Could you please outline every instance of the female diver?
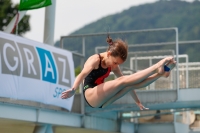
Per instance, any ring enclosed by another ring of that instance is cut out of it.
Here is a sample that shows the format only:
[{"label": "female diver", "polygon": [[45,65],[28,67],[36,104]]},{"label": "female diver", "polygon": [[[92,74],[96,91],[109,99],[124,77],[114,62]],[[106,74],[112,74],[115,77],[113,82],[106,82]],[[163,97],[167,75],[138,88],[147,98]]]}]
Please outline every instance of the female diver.
[{"label": "female diver", "polygon": [[[168,77],[171,69],[173,69],[176,63],[172,57],[167,57],[161,60],[157,63],[145,69],[135,73],[128,75],[123,76],[119,66],[120,65],[125,62],[128,52],[128,44],[120,39],[116,39],[114,42],[108,35],[107,42],[109,46],[106,52],[95,54],[89,57],[85,63],[81,73],[77,76],[71,89],[69,89],[63,92],[61,98],[64,99],[69,98],[74,95],[76,90],[83,81],[84,85],[83,91],[85,99],[88,104],[92,107],[96,107],[103,108],[109,105],[127,93],[130,92],[135,102],[141,110],[146,109],[142,104],[135,93],[135,89],[146,87],[159,78],[163,76]],[[104,80],[109,74],[111,70],[118,78],[110,81],[104,82]],[[170,70],[165,69],[169,68]]]}]

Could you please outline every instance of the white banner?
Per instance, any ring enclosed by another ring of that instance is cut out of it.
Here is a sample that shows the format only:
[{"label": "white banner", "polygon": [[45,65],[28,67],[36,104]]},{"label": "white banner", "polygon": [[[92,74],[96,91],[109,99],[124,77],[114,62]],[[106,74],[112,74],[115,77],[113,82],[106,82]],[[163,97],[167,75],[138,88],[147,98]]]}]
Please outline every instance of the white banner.
[{"label": "white banner", "polygon": [[75,78],[74,71],[74,64],[71,51],[64,50],[45,44],[6,33],[0,32],[0,85],[0,97],[4,97],[23,100],[29,100],[57,106],[65,108],[71,110],[73,102],[74,97],[64,100],[60,98],[63,91],[70,89],[73,83]]}]

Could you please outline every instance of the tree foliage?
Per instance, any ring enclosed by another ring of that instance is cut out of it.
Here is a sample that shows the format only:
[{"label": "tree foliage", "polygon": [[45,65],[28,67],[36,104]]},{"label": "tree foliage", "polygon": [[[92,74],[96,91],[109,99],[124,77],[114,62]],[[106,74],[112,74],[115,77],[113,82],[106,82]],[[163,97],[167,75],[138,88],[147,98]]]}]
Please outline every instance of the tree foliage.
[{"label": "tree foliage", "polygon": [[[16,14],[17,14],[18,10],[18,6],[19,6],[18,4],[14,5],[11,1],[12,0],[0,0],[0,30],[3,31],[7,28],[7,26],[11,21]],[[19,36],[20,34],[21,36],[28,31],[30,31],[30,27],[29,22],[30,17],[29,15],[25,15],[18,25],[18,31],[17,31]],[[15,31],[14,32],[15,34]]]}]

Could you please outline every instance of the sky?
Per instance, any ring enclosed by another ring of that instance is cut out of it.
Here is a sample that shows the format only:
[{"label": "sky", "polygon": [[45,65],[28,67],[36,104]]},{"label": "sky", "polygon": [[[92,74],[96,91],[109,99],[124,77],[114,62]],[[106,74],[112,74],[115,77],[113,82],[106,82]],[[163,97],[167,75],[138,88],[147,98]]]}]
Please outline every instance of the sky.
[{"label": "sky", "polygon": [[[156,0],[55,0],[56,8],[55,13],[55,17],[54,38],[54,42],[59,41],[61,36],[66,36],[75,31],[83,27],[87,24],[89,24],[109,15],[110,15],[122,12],[124,10],[128,9],[133,6],[136,6],[148,3],[152,3],[158,1]],[[25,33],[24,37],[33,40],[40,42],[43,42],[44,32],[44,24],[45,12],[45,8],[42,8],[33,10],[28,10],[26,14],[31,16],[30,21],[31,30],[29,32]],[[13,4],[20,3],[20,0],[12,0]],[[190,1],[192,0],[187,0]]]}]

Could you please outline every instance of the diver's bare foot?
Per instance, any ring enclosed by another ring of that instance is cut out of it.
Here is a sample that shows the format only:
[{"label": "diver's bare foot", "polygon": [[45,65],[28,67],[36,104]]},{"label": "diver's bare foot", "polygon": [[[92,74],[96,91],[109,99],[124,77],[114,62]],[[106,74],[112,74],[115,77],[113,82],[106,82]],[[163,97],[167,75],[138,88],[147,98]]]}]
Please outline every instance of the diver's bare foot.
[{"label": "diver's bare foot", "polygon": [[165,65],[171,70],[169,71],[165,71],[162,76],[167,78],[168,77],[169,77],[171,71],[176,65],[176,61],[172,60],[170,62]]},{"label": "diver's bare foot", "polygon": [[164,65],[168,64],[169,62],[173,60],[173,57],[169,56],[171,57],[167,57],[163,59],[157,63],[157,73],[159,74],[163,74],[165,72],[164,69]]}]

